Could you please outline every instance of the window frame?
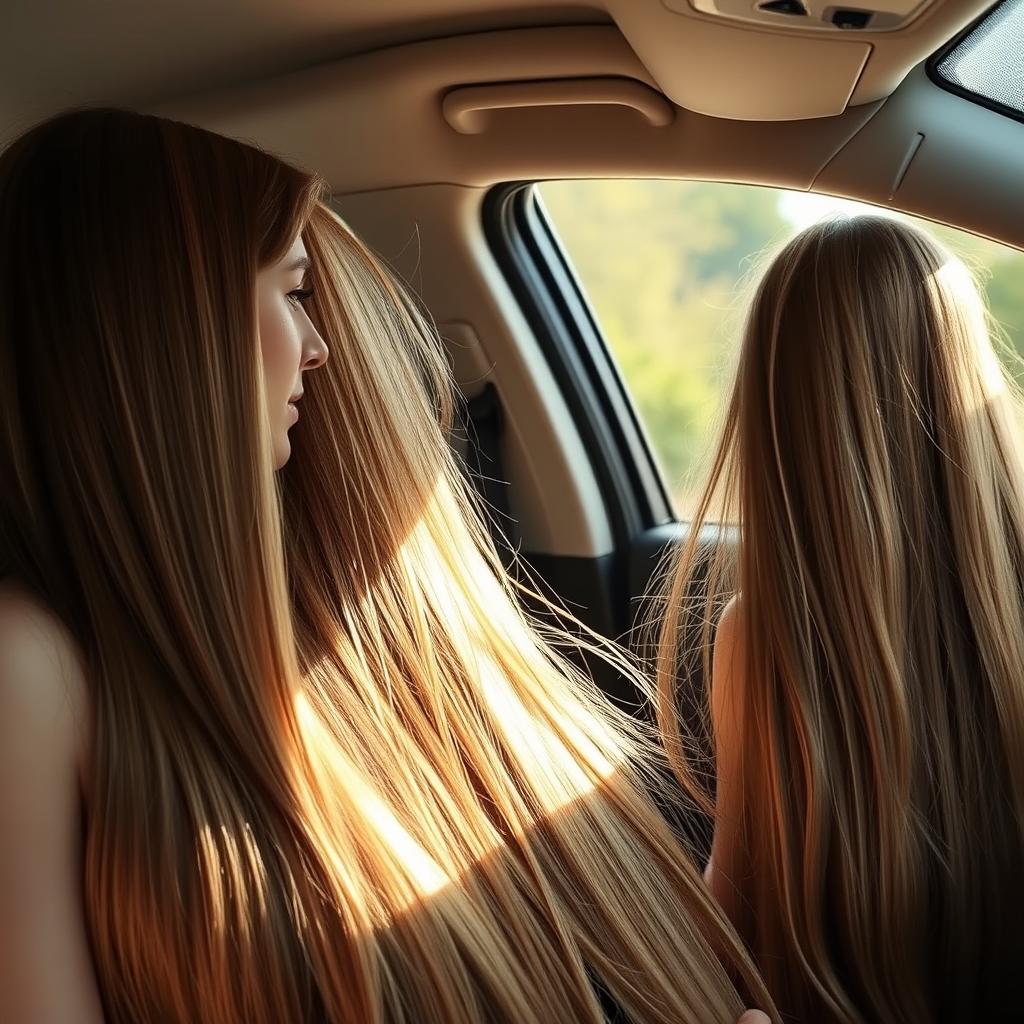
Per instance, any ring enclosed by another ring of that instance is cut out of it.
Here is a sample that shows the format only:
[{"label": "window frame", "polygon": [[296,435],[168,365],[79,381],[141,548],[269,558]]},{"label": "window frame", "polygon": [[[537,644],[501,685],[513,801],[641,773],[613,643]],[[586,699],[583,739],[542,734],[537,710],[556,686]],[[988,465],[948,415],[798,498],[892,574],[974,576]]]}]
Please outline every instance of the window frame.
[{"label": "window frame", "polygon": [[484,231],[489,247],[545,355],[588,452],[608,516],[616,548],[625,551],[640,533],[679,522],[645,429],[584,290],[541,200],[537,187],[544,182],[509,182],[490,189],[482,208]]}]

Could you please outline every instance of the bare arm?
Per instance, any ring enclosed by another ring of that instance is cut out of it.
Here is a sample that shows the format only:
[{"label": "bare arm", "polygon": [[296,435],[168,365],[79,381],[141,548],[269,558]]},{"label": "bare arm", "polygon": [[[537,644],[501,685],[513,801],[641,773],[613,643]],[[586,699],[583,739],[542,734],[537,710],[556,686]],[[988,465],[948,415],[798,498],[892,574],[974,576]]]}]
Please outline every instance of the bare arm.
[{"label": "bare arm", "polygon": [[12,1024],[101,1024],[103,1018],[84,920],[82,885],[80,758],[87,732],[86,691],[74,645],[57,620],[14,585],[0,582],[0,1020]]},{"label": "bare arm", "polygon": [[714,649],[711,694],[711,711],[715,742],[716,780],[715,829],[711,857],[704,875],[720,905],[737,927],[741,924],[740,902],[737,885],[747,872],[740,828],[742,798],[739,789],[739,746],[742,733],[743,700],[745,681],[741,677],[744,660],[742,649],[742,632],[738,620],[743,611],[734,597],[724,611],[717,629]]}]

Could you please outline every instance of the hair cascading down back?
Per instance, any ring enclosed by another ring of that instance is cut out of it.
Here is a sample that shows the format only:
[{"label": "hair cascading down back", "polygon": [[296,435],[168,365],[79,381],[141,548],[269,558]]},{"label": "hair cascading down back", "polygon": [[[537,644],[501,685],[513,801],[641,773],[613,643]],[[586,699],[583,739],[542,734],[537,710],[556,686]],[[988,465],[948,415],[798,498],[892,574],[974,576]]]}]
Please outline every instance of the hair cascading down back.
[{"label": "hair cascading down back", "polygon": [[[637,1022],[734,1021],[741,1006],[733,982],[768,1007],[759,978],[646,793],[658,758],[650,732],[610,706],[522,611],[445,440],[453,399],[442,347],[414,303],[323,202],[320,182],[253,148],[177,122],[102,109],[64,115],[31,131],[0,156],[0,573],[16,575],[65,620],[81,647],[95,709],[85,829],[87,915],[108,1021],[309,1022],[601,1021],[591,977],[599,978]],[[309,381],[291,463],[274,474],[257,339],[255,273],[282,255],[301,231],[313,264],[311,315],[333,356]],[[631,675],[629,661],[596,641],[579,638]]]},{"label": "hair cascading down back", "polygon": [[[658,655],[658,705],[671,762],[692,788],[693,736],[678,713],[681,680],[708,679],[714,626],[724,598],[737,591],[744,663],[733,698],[742,709],[738,746],[742,849],[739,927],[782,1011],[800,1020],[923,1022],[986,1019],[986,1006],[1007,1006],[1016,974],[1024,849],[1024,489],[1017,392],[995,354],[981,297],[967,269],[925,234],[888,218],[860,217],[817,224],[790,241],[765,274],[754,297],[723,432],[687,543],[668,576]],[[723,520],[739,540],[708,547],[706,525]]]}]

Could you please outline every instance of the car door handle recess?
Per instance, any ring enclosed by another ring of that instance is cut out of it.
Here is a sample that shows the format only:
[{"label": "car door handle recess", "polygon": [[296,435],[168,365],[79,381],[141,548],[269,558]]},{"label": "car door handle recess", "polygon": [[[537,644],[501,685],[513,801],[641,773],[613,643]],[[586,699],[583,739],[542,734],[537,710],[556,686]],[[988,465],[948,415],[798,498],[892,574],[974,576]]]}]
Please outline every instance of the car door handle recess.
[{"label": "car door handle recess", "polygon": [[479,134],[485,131],[492,113],[501,110],[546,107],[609,105],[628,107],[638,112],[654,127],[669,125],[674,118],[675,108],[661,93],[638,81],[629,78],[597,77],[595,78],[528,81],[460,87],[448,93],[442,103],[443,114],[452,128],[462,134]]}]

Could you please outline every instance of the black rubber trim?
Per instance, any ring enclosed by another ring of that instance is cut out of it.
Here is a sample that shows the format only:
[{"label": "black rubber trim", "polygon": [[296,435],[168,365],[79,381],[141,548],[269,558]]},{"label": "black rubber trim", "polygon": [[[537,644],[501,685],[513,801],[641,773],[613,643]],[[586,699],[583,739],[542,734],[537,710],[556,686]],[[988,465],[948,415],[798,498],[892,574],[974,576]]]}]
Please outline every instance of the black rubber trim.
[{"label": "black rubber trim", "polygon": [[534,194],[533,183],[516,182],[492,188],[483,205],[483,227],[493,255],[544,352],[587,449],[612,528],[615,548],[624,555],[637,533],[673,519],[671,506],[633,407],[578,280]]},{"label": "black rubber trim", "polygon": [[1024,112],[1008,106],[977,93],[973,92],[947,80],[939,71],[938,67],[949,54],[980,25],[1010,0],[1000,0],[976,18],[950,41],[929,58],[925,66],[926,73],[933,84],[959,97],[1019,122],[1024,123]]}]

